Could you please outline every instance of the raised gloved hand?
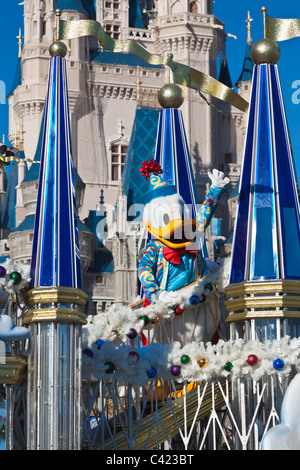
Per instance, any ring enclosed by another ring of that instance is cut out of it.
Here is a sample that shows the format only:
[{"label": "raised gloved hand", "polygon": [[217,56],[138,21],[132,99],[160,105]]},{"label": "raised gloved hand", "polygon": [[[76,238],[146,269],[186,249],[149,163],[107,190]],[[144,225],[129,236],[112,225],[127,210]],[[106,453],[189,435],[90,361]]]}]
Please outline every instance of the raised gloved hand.
[{"label": "raised gloved hand", "polygon": [[173,291],[167,292],[169,291],[163,291],[159,294],[158,299],[158,300],[163,302],[166,303],[174,303],[177,297],[177,293]]},{"label": "raised gloved hand", "polygon": [[230,179],[227,177],[225,177],[224,173],[213,168],[212,173],[208,171],[208,175],[211,180],[213,186],[221,188],[223,188],[229,184],[230,183]]}]

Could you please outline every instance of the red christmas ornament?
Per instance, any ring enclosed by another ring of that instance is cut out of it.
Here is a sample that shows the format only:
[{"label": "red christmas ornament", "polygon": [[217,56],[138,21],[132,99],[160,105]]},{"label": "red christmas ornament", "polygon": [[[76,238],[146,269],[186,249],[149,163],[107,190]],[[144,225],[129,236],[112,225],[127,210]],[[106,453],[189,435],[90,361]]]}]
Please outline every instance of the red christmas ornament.
[{"label": "red christmas ornament", "polygon": [[144,178],[145,176],[145,178],[147,182],[151,174],[152,173],[158,175],[156,174],[161,174],[164,172],[163,171],[160,165],[153,159],[149,161],[144,161],[141,168],[139,170],[141,173]]},{"label": "red christmas ornament", "polygon": [[257,365],[258,361],[258,357],[256,355],[252,354],[250,354],[247,359],[247,361],[246,361],[248,365],[253,366]]},{"label": "red christmas ornament", "polygon": [[131,365],[135,365],[139,360],[139,354],[135,351],[131,351],[130,350],[129,355],[131,361]]},{"label": "red christmas ornament", "polygon": [[178,306],[176,306],[174,310],[174,314],[178,316],[183,314],[183,312],[184,310]]}]

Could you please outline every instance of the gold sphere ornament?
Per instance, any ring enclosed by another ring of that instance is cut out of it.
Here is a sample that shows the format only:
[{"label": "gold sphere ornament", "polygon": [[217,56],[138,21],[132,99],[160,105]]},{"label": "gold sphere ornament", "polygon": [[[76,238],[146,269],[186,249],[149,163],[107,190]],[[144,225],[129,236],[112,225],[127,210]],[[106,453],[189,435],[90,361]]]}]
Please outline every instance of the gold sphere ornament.
[{"label": "gold sphere ornament", "polygon": [[163,108],[178,108],[183,104],[184,100],[184,94],[182,90],[178,85],[170,83],[163,86],[159,91],[158,96],[158,100],[160,104]]},{"label": "gold sphere ornament", "polygon": [[151,318],[151,324],[156,325],[159,323],[159,316],[155,315],[152,317]]},{"label": "gold sphere ornament", "polygon": [[67,54],[67,47],[63,42],[59,41],[55,41],[50,45],[49,52],[52,58],[53,57],[57,56],[61,57],[65,57]]},{"label": "gold sphere ornament", "polygon": [[208,359],[204,356],[197,358],[197,363],[198,367],[202,369],[207,367],[209,363]]},{"label": "gold sphere ornament", "polygon": [[255,65],[266,64],[276,64],[280,57],[280,51],[279,47],[276,42],[268,38],[264,38],[254,43],[251,49],[251,57]]},{"label": "gold sphere ornament", "polygon": [[121,337],[120,336],[120,332],[116,329],[112,329],[111,331],[112,335],[113,335],[117,338]]}]

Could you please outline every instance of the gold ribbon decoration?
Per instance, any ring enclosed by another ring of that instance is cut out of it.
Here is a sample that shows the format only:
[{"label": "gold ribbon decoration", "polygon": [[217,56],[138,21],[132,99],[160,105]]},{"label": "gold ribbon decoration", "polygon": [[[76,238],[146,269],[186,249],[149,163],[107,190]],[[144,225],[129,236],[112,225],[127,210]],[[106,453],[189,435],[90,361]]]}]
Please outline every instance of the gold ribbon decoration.
[{"label": "gold ribbon decoration", "polygon": [[19,158],[15,156],[6,156],[2,154],[0,154],[0,166],[1,164],[5,165],[9,165],[11,162],[15,162],[19,163],[22,162],[37,163],[41,163],[38,161],[32,160],[28,158]]},{"label": "gold ribbon decoration", "polygon": [[151,54],[133,40],[115,40],[106,34],[100,23],[94,20],[79,20],[69,21],[59,20],[59,26],[58,39],[64,40],[87,36],[96,37],[103,48],[112,52],[132,53],[137,56],[145,62],[152,65],[165,65],[169,66],[173,74],[174,83],[188,87],[197,90],[209,105],[211,105],[201,93],[206,93],[211,96],[219,99],[231,105],[244,112],[248,111],[248,102],[231,89],[217,80],[199,71],[179,63],[173,61],[173,55],[168,53],[167,57],[155,54]]},{"label": "gold ribbon decoration", "polygon": [[293,19],[275,18],[271,17],[266,14],[265,17],[265,37],[271,39],[276,42],[293,39],[300,36],[300,19]]}]

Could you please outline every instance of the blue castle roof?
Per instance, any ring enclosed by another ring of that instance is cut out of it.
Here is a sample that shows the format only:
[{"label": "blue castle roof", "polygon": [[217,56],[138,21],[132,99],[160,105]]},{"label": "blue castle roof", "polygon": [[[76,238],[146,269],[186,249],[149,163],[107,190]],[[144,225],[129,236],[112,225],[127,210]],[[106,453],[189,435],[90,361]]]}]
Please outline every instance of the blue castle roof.
[{"label": "blue castle roof", "polygon": [[136,28],[144,29],[145,28],[140,7],[138,0],[129,0],[129,27]]},{"label": "blue castle roof", "polygon": [[242,71],[236,83],[236,86],[238,82],[248,81],[252,80],[252,79],[254,64],[251,58],[251,54],[252,44],[248,43],[247,42],[245,54]]},{"label": "blue castle roof", "polygon": [[[14,230],[16,226],[16,213],[15,209],[16,203],[16,187],[18,183],[18,164],[15,162],[10,162],[10,168],[9,177],[3,204],[1,218],[1,228],[5,228],[9,229]],[[17,156],[24,159],[23,152]]]},{"label": "blue castle roof", "polygon": [[21,57],[18,57],[14,78],[9,93],[7,94],[7,98],[12,95],[18,86],[22,84],[21,67]]},{"label": "blue castle roof", "polygon": [[222,58],[220,70],[218,80],[225,85],[230,88],[233,88],[232,82],[230,74],[226,56],[224,52],[222,54]]},{"label": "blue castle roof", "polygon": [[135,117],[125,164],[123,172],[123,188],[128,200],[128,207],[134,204],[140,204],[142,195],[148,190],[148,185],[145,179],[141,175],[139,169],[142,165],[143,161],[147,161],[154,157],[158,122],[159,118],[159,110],[148,108],[136,109]]}]

